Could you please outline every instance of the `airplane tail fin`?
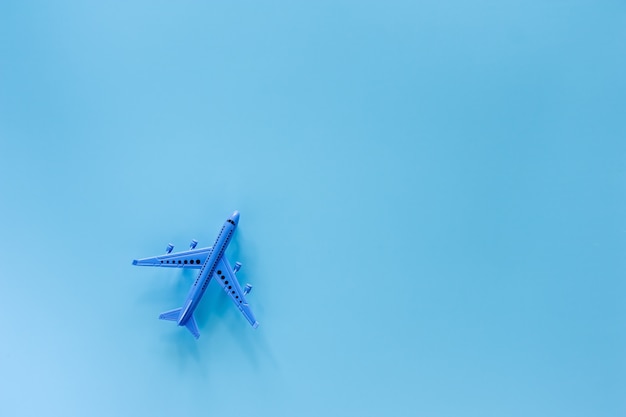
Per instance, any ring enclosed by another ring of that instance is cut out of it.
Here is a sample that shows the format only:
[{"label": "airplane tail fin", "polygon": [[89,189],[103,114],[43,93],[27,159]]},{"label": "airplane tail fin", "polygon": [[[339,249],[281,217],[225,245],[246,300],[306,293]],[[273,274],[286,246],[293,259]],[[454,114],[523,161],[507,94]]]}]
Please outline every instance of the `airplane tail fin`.
[{"label": "airplane tail fin", "polygon": [[[160,314],[159,319],[164,320],[177,322],[181,314],[182,308],[171,310]],[[200,335],[196,320],[193,314],[187,321],[184,325],[192,334],[197,340]]]}]

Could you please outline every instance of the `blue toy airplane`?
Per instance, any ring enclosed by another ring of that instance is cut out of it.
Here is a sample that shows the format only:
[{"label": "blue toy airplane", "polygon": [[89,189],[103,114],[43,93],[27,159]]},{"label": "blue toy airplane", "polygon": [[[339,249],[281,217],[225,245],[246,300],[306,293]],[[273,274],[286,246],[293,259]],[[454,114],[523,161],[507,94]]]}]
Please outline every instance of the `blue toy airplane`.
[{"label": "blue toy airplane", "polygon": [[163,320],[176,321],[179,326],[185,326],[193,335],[196,339],[200,336],[197,324],[193,314],[213,276],[254,328],[259,326],[245,298],[253,287],[248,283],[242,291],[235,274],[241,267],[241,263],[236,262],[233,269],[224,255],[224,253],[238,224],[240,214],[236,210],[225,222],[213,246],[196,250],[197,241],[192,239],[189,250],[172,254],[173,244],[168,244],[166,255],[141,259],[133,261],[133,265],[144,266],[175,267],[182,268],[201,269],[188,294],[183,307],[162,313],[159,318]]}]

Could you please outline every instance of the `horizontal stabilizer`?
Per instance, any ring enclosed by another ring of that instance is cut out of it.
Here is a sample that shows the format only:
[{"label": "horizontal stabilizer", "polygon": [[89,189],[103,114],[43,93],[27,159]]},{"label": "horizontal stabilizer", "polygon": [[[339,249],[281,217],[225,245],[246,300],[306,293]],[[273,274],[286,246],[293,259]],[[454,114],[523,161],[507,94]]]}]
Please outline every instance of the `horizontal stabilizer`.
[{"label": "horizontal stabilizer", "polygon": [[187,321],[185,325],[195,338],[198,339],[200,335],[198,327],[194,316],[192,315]]},{"label": "horizontal stabilizer", "polygon": [[178,309],[171,310],[160,314],[159,319],[163,320],[174,321],[178,321],[182,308],[178,308]]}]

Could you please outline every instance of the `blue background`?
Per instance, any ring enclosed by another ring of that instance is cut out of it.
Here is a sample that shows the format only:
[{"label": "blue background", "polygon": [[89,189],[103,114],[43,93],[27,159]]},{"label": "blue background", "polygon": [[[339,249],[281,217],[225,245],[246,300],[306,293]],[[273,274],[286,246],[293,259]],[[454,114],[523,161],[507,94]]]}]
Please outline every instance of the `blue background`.
[{"label": "blue background", "polygon": [[[626,239],[626,6],[620,1],[326,1],[304,2],[124,1],[92,2],[2,1],[0,15],[0,416],[96,416],[247,415],[258,416],[626,416],[626,287],[624,283]],[[254,331],[213,283],[197,311],[201,337],[197,342],[185,330],[156,319],[160,312],[181,306],[194,272],[131,267],[132,259],[162,253],[168,241],[183,249],[194,236],[204,246],[211,244],[223,221],[235,208],[243,213],[228,258],[244,262],[239,280],[255,285],[248,299],[262,325]]]}]

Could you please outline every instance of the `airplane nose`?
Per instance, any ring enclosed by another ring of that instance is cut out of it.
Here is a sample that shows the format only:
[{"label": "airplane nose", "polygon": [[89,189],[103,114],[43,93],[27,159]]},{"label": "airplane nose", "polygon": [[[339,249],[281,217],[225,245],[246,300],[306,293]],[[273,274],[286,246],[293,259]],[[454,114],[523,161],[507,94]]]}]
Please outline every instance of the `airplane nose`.
[{"label": "airplane nose", "polygon": [[240,215],[238,211],[234,211],[230,218],[235,224],[238,224],[238,222]]}]

